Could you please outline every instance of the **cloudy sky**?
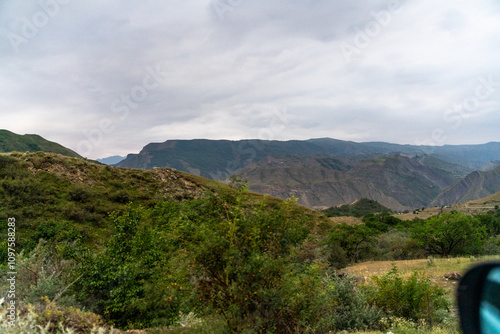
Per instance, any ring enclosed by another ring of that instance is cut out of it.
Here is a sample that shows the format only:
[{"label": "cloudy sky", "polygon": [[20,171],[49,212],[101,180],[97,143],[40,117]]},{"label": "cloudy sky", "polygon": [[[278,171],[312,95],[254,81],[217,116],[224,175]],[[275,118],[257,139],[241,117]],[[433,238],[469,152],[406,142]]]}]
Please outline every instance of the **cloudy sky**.
[{"label": "cloudy sky", "polygon": [[35,133],[64,145],[91,159],[137,152],[148,143],[176,139],[233,139],[254,138],[280,140],[326,137],[357,141],[384,141],[405,144],[474,144],[500,140],[500,2],[496,0],[387,1],[383,0],[142,0],[86,0],[1,0],[0,7],[0,127],[20,134]]}]

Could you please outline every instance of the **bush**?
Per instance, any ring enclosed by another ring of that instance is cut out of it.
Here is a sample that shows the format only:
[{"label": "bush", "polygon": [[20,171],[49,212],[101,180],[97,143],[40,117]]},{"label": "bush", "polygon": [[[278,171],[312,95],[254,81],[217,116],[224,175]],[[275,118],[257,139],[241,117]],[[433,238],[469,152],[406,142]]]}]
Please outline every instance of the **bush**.
[{"label": "bush", "polygon": [[484,245],[483,250],[483,255],[496,255],[500,254],[500,235],[496,235],[487,239]]},{"label": "bush", "polygon": [[394,317],[403,318],[416,322],[424,320],[431,326],[435,323],[443,322],[443,311],[449,311],[449,303],[447,299],[445,290],[436,285],[432,285],[429,279],[425,274],[413,273],[410,278],[406,280],[401,277],[398,272],[395,265],[393,269],[387,274],[381,277],[373,277],[374,287],[368,288],[369,294],[369,301],[373,303],[383,310],[389,315]]},{"label": "bush", "polygon": [[425,257],[425,252],[414,240],[410,238],[409,233],[400,231],[394,229],[379,236],[377,248],[379,254],[377,258],[381,260],[405,260]]}]

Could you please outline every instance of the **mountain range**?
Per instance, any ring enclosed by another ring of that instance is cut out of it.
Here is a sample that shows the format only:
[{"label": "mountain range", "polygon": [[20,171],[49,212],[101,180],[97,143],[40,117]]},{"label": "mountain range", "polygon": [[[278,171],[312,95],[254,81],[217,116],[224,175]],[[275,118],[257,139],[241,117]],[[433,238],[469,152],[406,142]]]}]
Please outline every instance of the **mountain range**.
[{"label": "mountain range", "polygon": [[[500,144],[495,142],[479,145],[418,146],[375,142],[359,143],[326,138],[319,139],[282,141],[250,140],[231,141],[227,140],[169,140],[165,142],[148,144],[137,154],[130,154],[121,161],[115,156],[100,161],[109,164],[120,161],[114,166],[141,169],[152,169],[156,167],[168,167],[218,181],[227,181],[231,175],[240,175],[243,180],[248,180],[250,190],[280,198],[297,197],[300,204],[317,209],[351,203],[360,198],[372,199],[396,211],[402,211],[431,206],[444,206],[481,198],[500,191]],[[45,151],[73,157],[80,157],[74,151],[36,135],[18,135],[6,130],[0,130],[0,152],[20,151],[25,152]]]},{"label": "mountain range", "polygon": [[[296,196],[301,204],[313,208],[321,208],[350,203],[361,197],[372,199],[396,211],[410,210],[431,205],[448,205],[485,196],[500,190],[500,176],[495,173],[500,157],[500,144],[495,142],[479,145],[461,145],[427,146],[403,145],[379,142],[358,143],[327,138],[320,139],[281,141],[249,140],[230,141],[226,140],[171,140],[161,143],[152,143],[145,146],[139,154],[131,154],[115,166],[131,168],[150,169],[157,167],[169,167],[217,180],[226,180],[232,175],[240,175],[249,182],[249,190],[282,198]],[[474,178],[475,173],[483,177]],[[479,180],[483,180],[481,184],[475,185]]]}]

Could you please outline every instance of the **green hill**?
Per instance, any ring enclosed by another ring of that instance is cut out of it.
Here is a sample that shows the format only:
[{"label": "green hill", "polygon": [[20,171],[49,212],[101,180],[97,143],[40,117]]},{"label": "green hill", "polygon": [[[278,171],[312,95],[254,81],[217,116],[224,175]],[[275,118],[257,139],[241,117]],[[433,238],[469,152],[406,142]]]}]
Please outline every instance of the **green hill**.
[{"label": "green hill", "polygon": [[[36,230],[42,224],[52,221],[61,221],[67,229],[78,235],[87,243],[96,242],[108,233],[112,227],[110,213],[123,211],[130,202],[150,209],[162,201],[180,202],[206,198],[206,193],[235,192],[234,188],[212,180],[171,169],[136,170],[112,167],[96,163],[80,158],[74,158],[46,152],[24,153],[15,152],[0,154],[0,220],[15,216],[19,222],[19,247],[33,247],[37,240]],[[282,200],[246,191],[244,198],[246,205],[257,205],[265,198],[270,207],[278,205]],[[298,206],[299,214],[308,216],[319,223],[327,221],[323,215],[313,210]]]},{"label": "green hill", "polygon": [[0,152],[34,152],[41,151],[60,154],[71,157],[80,157],[77,153],[56,143],[47,140],[38,135],[33,134],[19,135],[9,131],[0,129]]},{"label": "green hill", "polygon": [[367,214],[373,213],[388,212],[393,212],[390,209],[380,204],[376,201],[370,199],[362,198],[350,204],[341,205],[336,207],[331,207],[321,211],[329,217],[336,217],[347,216],[362,217]]}]

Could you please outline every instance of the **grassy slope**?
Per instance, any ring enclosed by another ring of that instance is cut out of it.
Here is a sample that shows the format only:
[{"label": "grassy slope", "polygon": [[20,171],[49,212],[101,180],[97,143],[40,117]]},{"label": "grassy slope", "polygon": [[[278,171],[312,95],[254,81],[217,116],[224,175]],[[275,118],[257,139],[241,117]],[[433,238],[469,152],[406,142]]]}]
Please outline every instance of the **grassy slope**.
[{"label": "grassy slope", "polygon": [[55,153],[72,157],[80,157],[77,153],[56,143],[47,140],[38,135],[29,134],[25,135],[19,135],[6,130],[0,130],[0,152],[11,152],[15,151],[24,152],[32,152],[41,151]]},{"label": "grassy slope", "polygon": [[[114,211],[122,211],[129,202],[146,207],[152,207],[160,200],[180,201],[201,198],[209,191],[217,194],[222,191],[237,191],[229,186],[215,181],[171,169],[138,170],[112,167],[98,164],[79,158],[73,158],[51,153],[38,152],[34,153],[0,153],[0,221],[13,216],[19,222],[20,240],[27,242],[39,224],[52,220],[67,222],[69,228],[74,229],[90,242],[99,242],[109,231],[111,225],[109,214]],[[331,222],[321,213],[296,205],[296,214],[309,216],[319,227],[323,222],[326,228]],[[250,192],[244,194],[247,205],[258,205],[265,196]],[[283,201],[276,198],[266,197],[266,204],[271,207]]]}]

